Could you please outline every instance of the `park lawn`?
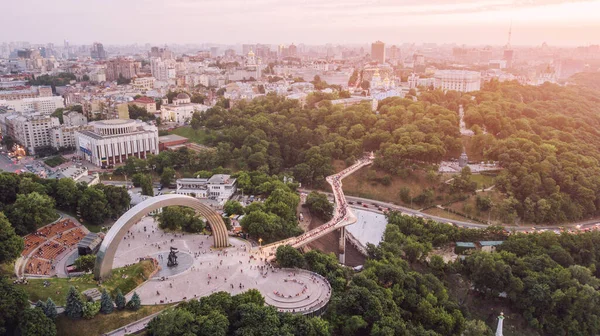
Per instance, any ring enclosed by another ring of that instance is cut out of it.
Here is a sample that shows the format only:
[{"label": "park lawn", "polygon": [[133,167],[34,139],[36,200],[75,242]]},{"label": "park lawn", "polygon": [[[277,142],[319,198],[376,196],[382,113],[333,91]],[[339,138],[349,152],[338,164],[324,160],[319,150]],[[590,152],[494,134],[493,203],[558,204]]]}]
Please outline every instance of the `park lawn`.
[{"label": "park lawn", "polygon": [[[45,301],[49,297],[55,302],[57,306],[64,306],[65,304],[66,295],[70,286],[74,286],[81,292],[89,289],[98,287],[96,282],[90,277],[83,276],[85,277],[61,278],[39,279],[28,279],[29,283],[26,285],[19,285],[28,295],[28,299],[33,302],[41,300]],[[43,286],[43,282],[47,280],[50,282],[51,286],[45,287]]]},{"label": "park lawn", "polygon": [[71,320],[63,314],[59,315],[56,321],[57,335],[83,336],[100,335],[124,326],[150,315],[172,306],[174,304],[165,304],[163,305],[157,305],[143,306],[137,311],[126,310],[120,311],[116,311],[107,315],[100,313],[90,320],[81,319],[79,320]]},{"label": "park lawn", "polygon": [[[74,286],[81,292],[93,288],[99,288],[97,281],[93,279],[93,274],[87,274],[80,277],[66,278],[29,279],[29,284],[20,286],[28,295],[29,300],[33,302],[40,300],[46,300],[49,296],[59,306],[64,306],[67,292],[70,286]],[[121,289],[123,294],[127,294],[148,279],[149,275],[153,272],[154,268],[153,264],[149,261],[141,261],[143,262],[121,268],[114,269],[111,277],[103,282],[102,287],[106,288],[111,294],[115,295],[117,289]],[[50,282],[50,286],[44,288],[43,283],[46,280]]]},{"label": "park lawn", "polygon": [[188,126],[183,126],[185,127],[180,127],[175,129],[169,132],[172,134],[180,135],[180,136],[188,138],[190,141],[199,144],[205,144],[207,135],[206,131],[202,129],[195,130]]}]

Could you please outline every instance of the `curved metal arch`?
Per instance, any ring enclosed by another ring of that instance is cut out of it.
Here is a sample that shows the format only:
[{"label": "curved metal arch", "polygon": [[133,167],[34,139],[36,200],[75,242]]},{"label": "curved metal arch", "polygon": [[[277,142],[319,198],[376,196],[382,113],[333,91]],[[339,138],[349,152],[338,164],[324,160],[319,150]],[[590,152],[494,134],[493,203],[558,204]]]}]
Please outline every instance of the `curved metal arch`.
[{"label": "curved metal arch", "polygon": [[96,279],[103,279],[110,276],[113,267],[113,263],[117,248],[119,244],[129,229],[143,217],[149,213],[160,208],[168,206],[184,206],[192,208],[200,215],[206,219],[212,230],[214,241],[214,248],[227,247],[229,244],[227,230],[226,226],[221,216],[214,210],[197,199],[193,197],[183,195],[171,194],[169,195],[163,195],[150,198],[138,204],[129,210],[119,218],[107,233],[101,245],[97,254],[94,270],[94,275]]}]

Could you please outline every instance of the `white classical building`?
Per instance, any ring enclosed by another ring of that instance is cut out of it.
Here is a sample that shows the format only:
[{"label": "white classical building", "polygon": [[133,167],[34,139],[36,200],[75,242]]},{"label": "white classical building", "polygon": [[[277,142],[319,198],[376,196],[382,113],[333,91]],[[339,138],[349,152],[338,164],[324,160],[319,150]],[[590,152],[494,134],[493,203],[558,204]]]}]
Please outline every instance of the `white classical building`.
[{"label": "white classical building", "polygon": [[207,198],[216,200],[222,204],[232,197],[236,190],[236,179],[226,174],[214,174],[210,179],[202,178],[184,178],[176,180],[177,188],[176,194],[179,194],[191,196],[198,198]]},{"label": "white classical building", "polygon": [[434,86],[436,89],[451,90],[462,92],[480,91],[481,83],[481,73],[476,71],[456,70],[439,70],[435,72],[434,79]]},{"label": "white classical building", "polygon": [[108,166],[120,163],[124,163],[128,157],[146,158],[148,154],[158,154],[159,150],[158,139],[158,130],[156,126],[150,125],[137,120],[125,119],[116,119],[91,122],[92,130],[87,130],[77,131],[75,135],[76,147],[78,155],[97,166]]},{"label": "white classical building", "polygon": [[162,105],[161,110],[161,117],[163,120],[175,122],[179,124],[184,124],[185,122],[190,121],[195,111],[196,112],[203,112],[210,108],[206,105],[201,104],[191,103],[191,99],[189,95],[185,93],[179,93],[176,98],[173,99],[173,103],[171,104]]}]

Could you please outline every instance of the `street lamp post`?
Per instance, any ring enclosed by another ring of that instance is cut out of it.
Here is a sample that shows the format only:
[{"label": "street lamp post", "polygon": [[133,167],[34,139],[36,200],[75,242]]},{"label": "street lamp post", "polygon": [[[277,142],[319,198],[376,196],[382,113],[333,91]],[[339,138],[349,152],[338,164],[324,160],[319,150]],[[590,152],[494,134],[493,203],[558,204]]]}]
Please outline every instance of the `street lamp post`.
[{"label": "street lamp post", "polygon": [[260,248],[262,245],[262,243],[263,239],[261,238],[258,239],[259,245]]}]

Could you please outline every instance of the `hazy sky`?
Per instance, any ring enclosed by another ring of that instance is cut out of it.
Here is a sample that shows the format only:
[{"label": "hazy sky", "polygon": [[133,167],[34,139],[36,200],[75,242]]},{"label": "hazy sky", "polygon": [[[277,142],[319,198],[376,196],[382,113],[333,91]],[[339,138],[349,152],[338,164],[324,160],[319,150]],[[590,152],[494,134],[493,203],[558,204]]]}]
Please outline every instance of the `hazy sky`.
[{"label": "hazy sky", "polygon": [[75,44],[88,44],[98,41],[108,44],[145,43],[297,43],[315,44],[328,43],[357,43],[370,42],[378,39],[390,44],[409,42],[452,42],[470,44],[506,44],[509,25],[513,22],[513,45],[538,45],[545,41],[551,45],[585,45],[600,42],[600,0],[50,0],[13,0],[6,3],[0,33],[0,41],[28,41],[36,43],[52,42],[61,43],[65,38]]}]

